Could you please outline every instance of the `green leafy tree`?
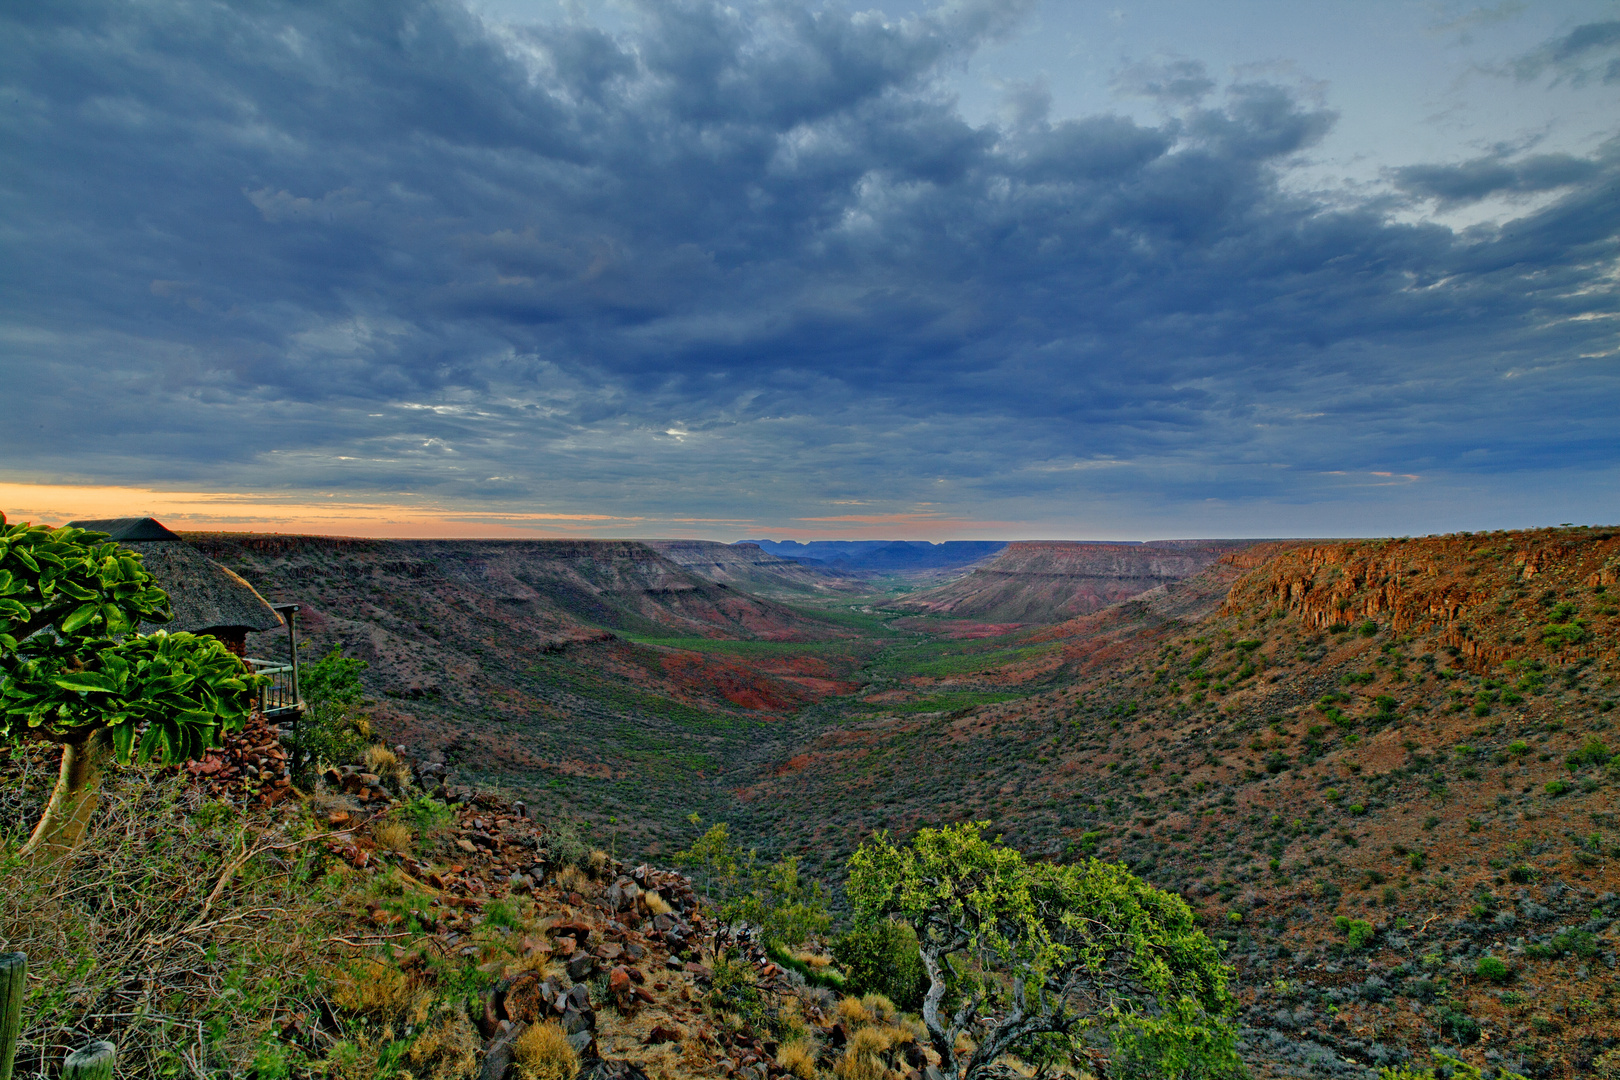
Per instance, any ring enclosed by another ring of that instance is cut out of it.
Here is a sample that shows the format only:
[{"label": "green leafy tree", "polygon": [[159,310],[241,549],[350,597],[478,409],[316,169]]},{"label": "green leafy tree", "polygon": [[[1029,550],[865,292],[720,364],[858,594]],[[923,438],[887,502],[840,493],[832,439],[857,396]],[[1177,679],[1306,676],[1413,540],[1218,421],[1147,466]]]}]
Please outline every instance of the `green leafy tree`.
[{"label": "green leafy tree", "polygon": [[141,564],[140,556],[105,540],[106,534],[79,529],[9,524],[0,513],[0,740],[12,743],[34,738],[63,745],[59,779],[22,855],[70,849],[80,841],[95,805],[99,776],[108,758],[173,763],[196,757],[218,743],[223,730],[239,726],[251,710],[257,678],[215,638],[184,633],[137,635],[138,624],[172,619],[168,599]]},{"label": "green leafy tree", "polygon": [[745,922],[759,926],[767,942],[793,948],[814,936],[825,933],[830,925],[826,894],[818,883],[804,879],[799,872],[797,856],[787,856],[770,865],[762,862],[754,850],[743,851],[730,836],[726,823],[717,823],[696,840],[691,848],[677,854],[677,863],[697,870],[704,891],[716,904],[721,923],[727,925]]},{"label": "green leafy tree", "polygon": [[[1243,1076],[1224,1018],[1232,1008],[1227,969],[1183,900],[1138,880],[1121,866],[1093,859],[1078,865],[1029,864],[1018,851],[981,837],[982,824],[923,829],[903,848],[880,832],[859,848],[849,861],[848,893],[857,921],[865,925],[893,917],[914,928],[928,984],[921,1015],[947,1076],[967,1080],[985,1076],[1003,1053],[1048,1060],[1060,1045],[1077,1064],[1087,1041],[1110,1039],[1136,1074],[1180,1079]],[[964,1033],[976,1041],[971,1053],[957,1053],[957,1039]]]}]

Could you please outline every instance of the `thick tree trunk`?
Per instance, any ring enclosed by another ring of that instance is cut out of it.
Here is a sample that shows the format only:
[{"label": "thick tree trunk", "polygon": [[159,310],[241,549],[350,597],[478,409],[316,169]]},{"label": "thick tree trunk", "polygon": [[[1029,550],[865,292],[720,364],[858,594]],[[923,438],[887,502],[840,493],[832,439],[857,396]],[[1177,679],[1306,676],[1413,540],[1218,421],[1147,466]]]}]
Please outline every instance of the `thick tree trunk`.
[{"label": "thick tree trunk", "polygon": [[40,855],[53,859],[70,851],[82,841],[90,819],[98,803],[99,783],[102,768],[114,749],[108,729],[98,728],[80,741],[64,744],[59,777],[52,794],[30,838],[18,854],[25,859]]}]

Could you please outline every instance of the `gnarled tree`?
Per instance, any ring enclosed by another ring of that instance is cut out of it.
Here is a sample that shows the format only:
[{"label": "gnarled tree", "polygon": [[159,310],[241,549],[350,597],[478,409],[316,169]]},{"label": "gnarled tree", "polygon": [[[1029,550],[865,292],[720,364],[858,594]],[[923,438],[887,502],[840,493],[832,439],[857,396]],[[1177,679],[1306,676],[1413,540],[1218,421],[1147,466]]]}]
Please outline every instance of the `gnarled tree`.
[{"label": "gnarled tree", "polygon": [[[1090,1043],[1113,1046],[1117,1073],[1183,1078],[1244,1076],[1224,1016],[1231,1010],[1227,968],[1182,899],[1143,883],[1121,866],[1092,859],[1079,865],[1030,864],[1017,851],[981,837],[982,824],[923,829],[903,848],[880,832],[850,857],[847,890],[858,922],[898,918],[914,927],[929,983],[921,1014],[947,1077],[970,1080],[989,1074],[1004,1053],[1036,1061],[1058,1054],[1078,1061]],[[958,1052],[960,1035],[973,1041],[972,1051]]]},{"label": "gnarled tree", "polygon": [[0,513],[0,738],[11,743],[35,738],[63,745],[59,780],[21,855],[70,849],[80,841],[95,805],[99,776],[108,758],[172,763],[196,757],[218,742],[222,730],[240,725],[250,711],[257,678],[215,638],[184,633],[139,635],[140,623],[162,623],[171,619],[168,598],[141,564],[140,556],[104,539],[107,535],[80,529],[8,524]]}]

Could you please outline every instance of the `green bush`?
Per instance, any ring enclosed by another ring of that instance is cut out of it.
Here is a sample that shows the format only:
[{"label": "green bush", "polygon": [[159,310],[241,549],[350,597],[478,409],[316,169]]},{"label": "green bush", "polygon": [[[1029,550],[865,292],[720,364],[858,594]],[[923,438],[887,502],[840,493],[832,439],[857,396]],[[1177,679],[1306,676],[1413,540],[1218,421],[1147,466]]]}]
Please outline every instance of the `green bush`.
[{"label": "green bush", "polygon": [[369,722],[359,710],[363,703],[363,689],[359,675],[368,668],[367,662],[343,656],[336,645],[322,659],[303,665],[300,673],[300,692],[308,709],[299,722],[296,772],[299,783],[308,783],[311,771],[326,765],[346,764],[355,761],[371,742]]},{"label": "green bush", "polygon": [[1559,797],[1565,794],[1570,790],[1572,786],[1568,781],[1562,780],[1555,780],[1547,783],[1544,787],[1546,794],[1550,797]]},{"label": "green bush", "polygon": [[1352,949],[1359,949],[1367,945],[1376,933],[1371,923],[1365,920],[1351,918],[1347,916],[1340,915],[1335,917],[1335,927],[1346,934],[1346,945]]},{"label": "green bush", "polygon": [[1481,956],[1477,962],[1476,967],[1476,974],[1480,977],[1496,983],[1506,982],[1511,976],[1511,970],[1508,964],[1499,958],[1492,956]]},{"label": "green bush", "polygon": [[1479,1040],[1481,1031],[1479,1022],[1467,1014],[1452,1008],[1442,1010],[1438,1018],[1438,1027],[1443,1035],[1462,1045],[1471,1045]]},{"label": "green bush", "polygon": [[1589,958],[1597,952],[1597,939],[1593,933],[1579,929],[1570,929],[1554,935],[1550,942],[1554,952],[1560,955],[1571,954],[1581,958]]},{"label": "green bush", "polygon": [[1541,633],[1543,644],[1553,648],[1578,644],[1584,641],[1587,635],[1585,627],[1579,620],[1563,623],[1552,623],[1543,627]]},{"label": "green bush", "polygon": [[849,992],[861,995],[876,993],[887,997],[904,1011],[915,1011],[920,1008],[926,988],[926,978],[915,933],[909,925],[896,922],[880,922],[866,928],[848,931],[834,942],[832,952],[835,960],[846,969]]},{"label": "green bush", "polygon": [[1602,739],[1594,735],[1588,737],[1582,747],[1570,754],[1565,761],[1573,768],[1579,768],[1589,765],[1602,765],[1608,762],[1613,755]]}]

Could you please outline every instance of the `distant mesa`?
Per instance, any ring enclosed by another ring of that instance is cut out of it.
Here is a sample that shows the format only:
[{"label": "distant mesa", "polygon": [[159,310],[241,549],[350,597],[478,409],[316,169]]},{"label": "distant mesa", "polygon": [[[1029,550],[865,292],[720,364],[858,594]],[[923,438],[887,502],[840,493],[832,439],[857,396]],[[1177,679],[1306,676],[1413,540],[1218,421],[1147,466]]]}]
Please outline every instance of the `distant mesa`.
[{"label": "distant mesa", "polygon": [[716,583],[770,595],[844,592],[860,588],[862,583],[854,576],[820,563],[784,558],[766,551],[753,541],[730,544],[704,540],[648,540],[647,546],[683,568]]},{"label": "distant mesa", "polygon": [[1017,541],[1003,545],[996,557],[956,580],[896,602],[891,606],[927,614],[1004,623],[1047,624],[1082,616],[1196,575],[1219,559],[1260,542],[1252,540],[1175,540],[1134,543],[1075,541]]}]

